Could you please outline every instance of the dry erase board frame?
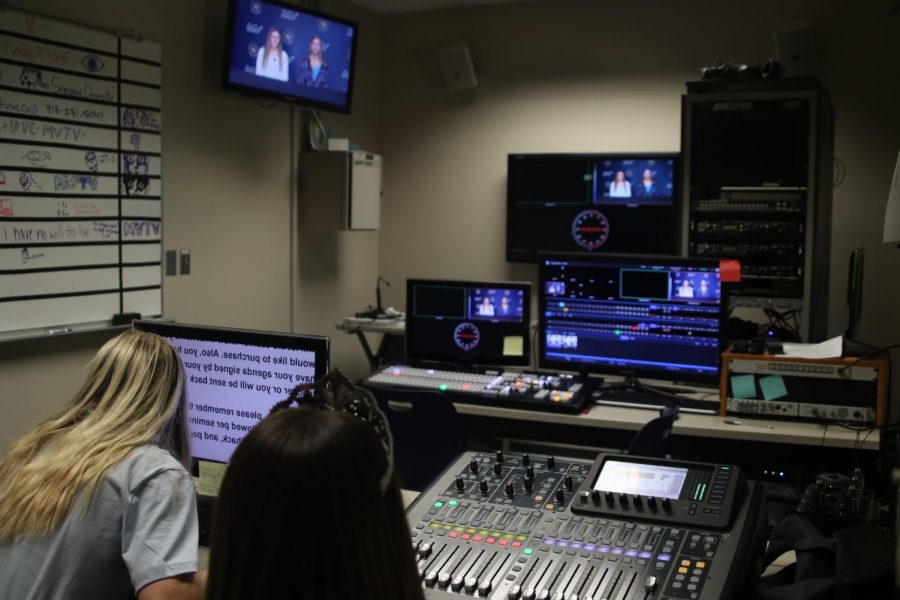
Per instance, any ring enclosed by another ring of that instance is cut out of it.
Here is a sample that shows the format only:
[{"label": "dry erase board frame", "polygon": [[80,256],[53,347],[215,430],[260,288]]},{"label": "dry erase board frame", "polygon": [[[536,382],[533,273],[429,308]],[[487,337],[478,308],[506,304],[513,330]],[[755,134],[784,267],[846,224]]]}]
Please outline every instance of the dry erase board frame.
[{"label": "dry erase board frame", "polygon": [[162,200],[161,132],[161,45],[10,9],[0,9],[0,340],[62,333],[110,326],[114,314],[136,311],[145,317],[162,314],[161,276]]}]

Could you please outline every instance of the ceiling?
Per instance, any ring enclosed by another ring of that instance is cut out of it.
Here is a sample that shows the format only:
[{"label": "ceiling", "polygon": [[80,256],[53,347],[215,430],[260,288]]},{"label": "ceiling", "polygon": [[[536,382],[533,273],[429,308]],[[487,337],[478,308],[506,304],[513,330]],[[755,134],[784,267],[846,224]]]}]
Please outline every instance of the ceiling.
[{"label": "ceiling", "polygon": [[469,7],[514,2],[522,0],[350,0],[352,3],[377,13],[390,14],[407,12],[426,11],[450,8]]}]

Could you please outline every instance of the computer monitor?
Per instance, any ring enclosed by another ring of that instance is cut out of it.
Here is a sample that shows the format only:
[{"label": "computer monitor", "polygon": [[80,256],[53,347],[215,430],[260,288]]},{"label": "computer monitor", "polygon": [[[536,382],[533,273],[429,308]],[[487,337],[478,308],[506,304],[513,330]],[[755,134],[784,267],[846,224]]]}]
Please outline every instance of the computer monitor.
[{"label": "computer monitor", "polygon": [[445,280],[409,279],[407,284],[406,353],[409,361],[433,361],[485,365],[527,365],[529,361],[530,306],[531,284],[523,282],[449,281]]},{"label": "computer monitor", "polygon": [[539,252],[559,252],[657,254],[677,254],[678,248],[680,208],[680,162],[678,153],[645,152],[641,153],[589,154],[512,154],[508,156],[506,257],[508,261],[534,262]]},{"label": "computer monitor", "polygon": [[328,373],[329,365],[329,337],[199,326],[157,321],[134,321],[133,328],[154,333],[165,338],[174,346],[182,360],[185,368],[187,409],[192,456],[196,460],[227,462],[240,441],[270,410],[275,403],[286,398],[297,384],[313,382]]},{"label": "computer monitor", "polygon": [[718,260],[707,259],[618,255],[541,255],[539,262],[539,363],[542,368],[658,379],[713,384],[717,383],[725,328],[727,300],[723,296]]}]

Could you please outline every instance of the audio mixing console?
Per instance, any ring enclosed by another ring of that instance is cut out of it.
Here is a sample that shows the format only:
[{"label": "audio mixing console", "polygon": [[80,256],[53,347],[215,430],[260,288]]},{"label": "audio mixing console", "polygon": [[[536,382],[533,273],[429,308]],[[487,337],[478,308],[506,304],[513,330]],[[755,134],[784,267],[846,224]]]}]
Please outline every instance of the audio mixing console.
[{"label": "audio mixing console", "polygon": [[594,462],[557,457],[464,452],[407,511],[419,572],[429,600],[453,598],[460,595],[497,600],[701,600],[735,597],[765,547],[765,520],[761,510],[761,487],[747,482],[734,466],[601,454]]},{"label": "audio mixing console", "polygon": [[482,404],[510,408],[520,408],[573,413],[580,412],[591,397],[592,385],[587,379],[567,374],[535,373],[512,371],[484,370],[480,371],[425,368],[406,365],[392,365],[366,379],[365,384],[381,385],[441,391],[447,394],[456,402]]}]

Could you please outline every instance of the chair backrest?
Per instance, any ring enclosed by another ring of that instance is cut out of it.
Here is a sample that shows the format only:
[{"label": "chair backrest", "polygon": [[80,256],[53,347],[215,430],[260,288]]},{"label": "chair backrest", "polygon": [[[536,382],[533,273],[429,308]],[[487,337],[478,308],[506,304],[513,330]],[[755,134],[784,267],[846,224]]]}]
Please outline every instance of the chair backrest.
[{"label": "chair backrest", "polygon": [[405,489],[424,490],[465,447],[465,433],[462,420],[448,396],[440,391],[392,387],[368,384],[364,386],[371,391],[388,420],[394,440],[395,468],[400,479],[401,486]]},{"label": "chair backrest", "polygon": [[665,456],[669,436],[670,436],[674,421],[677,417],[679,410],[678,405],[664,406],[660,411],[660,416],[650,420],[637,433],[633,439],[628,451],[629,455],[635,455],[660,458]]}]

